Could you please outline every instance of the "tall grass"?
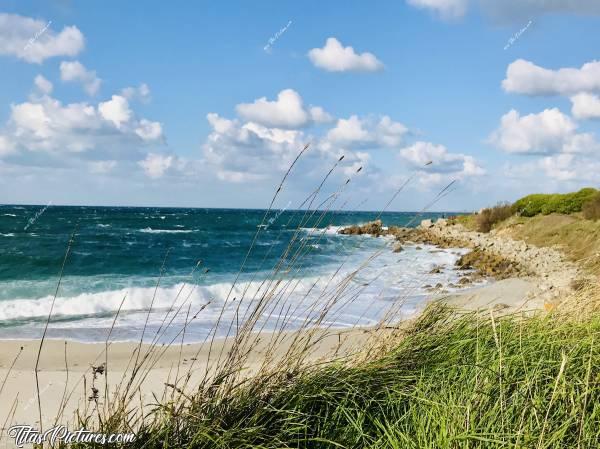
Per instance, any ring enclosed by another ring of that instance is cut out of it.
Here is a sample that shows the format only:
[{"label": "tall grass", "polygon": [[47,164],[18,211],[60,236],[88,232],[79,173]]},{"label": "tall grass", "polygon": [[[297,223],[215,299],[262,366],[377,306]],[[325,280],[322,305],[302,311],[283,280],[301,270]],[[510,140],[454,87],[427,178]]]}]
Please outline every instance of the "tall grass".
[{"label": "tall grass", "polygon": [[395,346],[382,352],[375,351],[369,357],[293,371],[282,370],[250,378],[226,395],[210,395],[208,391],[199,392],[180,405],[160,404],[152,414],[153,421],[143,424],[133,447],[156,448],[160,447],[203,448],[257,447],[270,448],[296,447],[325,448],[482,448],[499,447],[570,448],[596,448],[600,443],[600,352],[600,319],[597,314],[582,316],[548,315],[525,319],[521,316],[496,317],[480,313],[458,314],[440,304],[431,307],[409,328],[393,335]]}]

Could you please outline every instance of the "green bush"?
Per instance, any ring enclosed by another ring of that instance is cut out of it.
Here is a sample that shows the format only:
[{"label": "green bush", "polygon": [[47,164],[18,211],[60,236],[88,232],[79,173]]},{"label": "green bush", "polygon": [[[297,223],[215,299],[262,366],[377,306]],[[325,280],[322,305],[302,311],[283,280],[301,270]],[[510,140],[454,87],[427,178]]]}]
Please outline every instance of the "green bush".
[{"label": "green bush", "polygon": [[520,199],[513,204],[513,212],[526,217],[530,217],[541,214],[547,215],[553,213],[570,214],[582,211],[584,204],[592,199],[599,194],[598,190],[591,188],[585,188],[576,192],[564,194],[534,194],[526,196]]}]

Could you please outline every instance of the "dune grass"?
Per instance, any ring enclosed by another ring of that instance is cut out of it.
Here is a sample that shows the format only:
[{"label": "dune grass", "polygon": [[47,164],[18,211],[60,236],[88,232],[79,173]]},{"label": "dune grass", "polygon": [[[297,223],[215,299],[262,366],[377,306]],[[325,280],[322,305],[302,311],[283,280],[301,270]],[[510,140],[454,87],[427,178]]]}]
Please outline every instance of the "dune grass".
[{"label": "dune grass", "polygon": [[[161,404],[153,414],[153,420],[141,428],[132,447],[149,448],[251,448],[496,448],[597,448],[600,442],[600,318],[597,313],[544,315],[531,318],[472,313],[460,315],[439,304],[431,307],[412,325],[395,338],[395,345],[382,352],[373,351],[366,359],[336,363],[293,371],[281,370],[249,379],[224,395],[205,390],[181,403]],[[113,430],[116,423],[107,423],[106,431]]]}]

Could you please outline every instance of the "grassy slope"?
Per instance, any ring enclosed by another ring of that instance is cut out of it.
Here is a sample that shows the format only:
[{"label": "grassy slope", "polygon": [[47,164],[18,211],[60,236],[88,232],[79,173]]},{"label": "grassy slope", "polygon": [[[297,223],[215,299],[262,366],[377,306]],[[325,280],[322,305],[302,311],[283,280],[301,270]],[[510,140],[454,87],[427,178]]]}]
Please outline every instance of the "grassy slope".
[{"label": "grassy slope", "polygon": [[[501,234],[506,235],[517,240],[523,240],[536,246],[543,247],[557,246],[570,260],[580,263],[593,274],[600,275],[600,221],[585,220],[580,214],[565,215],[561,214],[551,214],[549,215],[538,215],[530,218],[514,216],[502,222],[496,224],[492,227]],[[477,231],[476,215],[466,215],[455,218],[455,222],[461,224],[468,230]]]},{"label": "grassy slope", "polygon": [[537,246],[558,246],[572,260],[578,262],[595,274],[600,274],[600,221],[585,220],[578,215],[566,215],[553,214],[549,215],[539,215],[531,218],[513,217],[495,226],[498,231],[509,234],[513,238],[526,241]]},{"label": "grassy slope", "polygon": [[515,317],[494,318],[471,315],[456,317],[440,307],[433,307],[416,324],[394,350],[371,361],[353,366],[335,365],[273,379],[257,379],[227,397],[195,400],[191,409],[174,411],[165,406],[161,421],[140,435],[136,446],[145,448],[178,447],[224,448],[228,447],[377,448],[495,448],[505,447],[536,448],[598,448],[600,441],[600,317],[593,313],[583,320],[571,317],[545,316],[525,322]]}]

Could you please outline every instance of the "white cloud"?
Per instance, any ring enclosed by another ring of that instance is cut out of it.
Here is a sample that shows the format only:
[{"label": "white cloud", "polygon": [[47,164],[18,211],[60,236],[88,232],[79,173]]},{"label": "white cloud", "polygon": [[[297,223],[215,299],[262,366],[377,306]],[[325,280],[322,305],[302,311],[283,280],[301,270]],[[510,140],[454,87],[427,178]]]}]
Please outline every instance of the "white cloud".
[{"label": "white cloud", "polygon": [[529,61],[519,59],[509,65],[506,76],[502,83],[504,90],[508,92],[530,95],[569,95],[586,92],[600,91],[600,61],[587,62],[580,69],[574,68],[562,68],[558,70],[552,70],[537,66]]},{"label": "white cloud", "polygon": [[596,0],[479,0],[483,10],[492,17],[498,20],[511,22],[528,19],[533,17],[551,13],[565,13],[570,14],[593,15],[600,14],[600,3]]},{"label": "white cloud", "polygon": [[101,115],[104,119],[113,123],[116,128],[121,128],[122,125],[130,120],[132,113],[131,109],[129,108],[129,104],[126,98],[118,95],[113,95],[111,100],[99,103],[98,108]]},{"label": "white cloud", "polygon": [[309,109],[309,113],[312,121],[316,123],[327,123],[332,121],[334,118],[321,107],[317,106],[314,106]]},{"label": "white cloud", "polygon": [[596,0],[407,0],[408,4],[422,9],[426,9],[436,13],[447,20],[461,17],[465,15],[471,3],[478,6],[493,19],[505,22],[514,22],[551,13],[567,13],[587,15],[593,15],[600,14],[600,3]]},{"label": "white cloud", "polygon": [[58,33],[53,30],[48,22],[14,14],[0,13],[0,55],[11,55],[30,63],[42,63],[46,59],[58,56],[74,56],[84,49],[84,36],[76,26],[66,26]]},{"label": "white cloud", "polygon": [[336,127],[330,130],[327,135],[327,139],[332,142],[343,144],[370,142],[372,138],[368,131],[364,128],[363,123],[356,115],[353,115],[347,119],[338,119]]},{"label": "white cloud", "polygon": [[117,165],[117,161],[113,160],[105,160],[101,161],[94,161],[89,163],[90,172],[100,174],[105,174],[111,172]]},{"label": "white cloud", "polygon": [[265,97],[260,98],[251,103],[244,103],[236,105],[236,111],[243,119],[255,122],[268,127],[293,128],[298,128],[307,125],[312,119],[316,118],[321,119],[326,118],[325,111],[321,108],[312,108],[309,112],[304,108],[302,98],[297,92],[292,89],[286,89],[279,92],[276,100],[270,101]]},{"label": "white cloud", "polygon": [[328,131],[326,138],[331,144],[349,147],[371,147],[375,146],[392,147],[400,145],[408,130],[402,123],[393,121],[389,116],[382,116],[379,120],[367,119],[362,119],[355,115],[351,115],[348,119],[338,119],[336,126]]},{"label": "white cloud", "polygon": [[131,101],[136,100],[143,102],[141,103],[146,103],[150,101],[151,94],[149,86],[145,83],[141,83],[138,87],[127,87],[121,90],[121,95]]},{"label": "white cloud", "polygon": [[135,129],[135,133],[141,138],[146,141],[151,141],[160,139],[163,135],[162,127],[161,123],[157,122],[153,122],[146,119],[140,119],[139,126]]},{"label": "white cloud", "polygon": [[41,93],[48,95],[52,92],[53,88],[53,84],[41,75],[37,75],[34,80],[35,85]]},{"label": "white cloud", "polygon": [[461,17],[466,14],[468,6],[468,0],[407,0],[408,4],[415,7],[432,11],[438,14],[445,19],[453,19]]},{"label": "white cloud", "polygon": [[0,157],[8,155],[14,152],[14,146],[10,140],[7,137],[0,135]]},{"label": "white cloud", "polygon": [[82,83],[85,91],[91,96],[95,95],[99,90],[102,80],[98,78],[95,71],[87,70],[79,61],[63,61],[60,65],[60,72],[61,80],[66,81],[77,81]]},{"label": "white cloud", "polygon": [[143,169],[147,176],[154,179],[161,178],[169,168],[173,165],[174,157],[172,156],[167,156],[154,153],[149,153],[146,158],[138,163]]},{"label": "white cloud", "polygon": [[572,113],[575,118],[580,119],[596,119],[600,118],[600,96],[587,93],[581,93],[571,97],[572,105]]},{"label": "white cloud", "polygon": [[419,141],[408,147],[401,149],[399,153],[401,158],[410,163],[413,169],[426,173],[439,175],[432,177],[429,181],[436,180],[439,182],[446,179],[440,175],[445,175],[457,179],[462,179],[474,176],[480,176],[486,173],[484,169],[480,166],[472,156],[467,155],[460,153],[450,153],[444,145],[436,145],[429,142]]},{"label": "white cloud", "polygon": [[225,119],[214,113],[209,113],[206,118],[213,129],[203,146],[203,154],[206,161],[213,168],[214,172],[219,179],[231,182],[243,182],[260,180],[287,168],[298,152],[305,145],[303,133],[299,131],[271,128],[255,123],[242,124],[236,120]]},{"label": "white cloud", "polygon": [[539,163],[541,167],[548,177],[561,181],[565,181],[577,178],[577,173],[572,167],[574,156],[571,154],[561,154],[542,158]]},{"label": "white cloud", "polygon": [[532,114],[521,116],[515,109],[502,116],[500,127],[491,134],[489,141],[497,147],[509,153],[526,154],[541,154],[565,152],[570,153],[577,153],[594,151],[599,146],[593,135],[586,133],[576,133],[577,125],[571,118],[561,112],[556,108],[545,110],[537,114]]},{"label": "white cloud", "polygon": [[357,54],[351,46],[345,47],[334,37],[330,37],[323,48],[314,48],[308,52],[308,57],[315,66],[331,72],[360,71],[370,72],[382,70],[384,66],[372,53],[366,52]]},{"label": "white cloud", "polygon": [[111,100],[95,105],[85,102],[65,104],[45,94],[39,98],[33,97],[29,101],[11,105],[10,117],[3,131],[3,135],[12,151],[24,155],[37,152],[55,156],[76,153],[82,154],[89,153],[89,157],[106,159],[106,155],[125,157],[147,141],[159,139],[162,135],[162,128],[159,123],[149,121],[145,119],[138,120],[129,107],[126,99],[117,95],[113,96]]}]

